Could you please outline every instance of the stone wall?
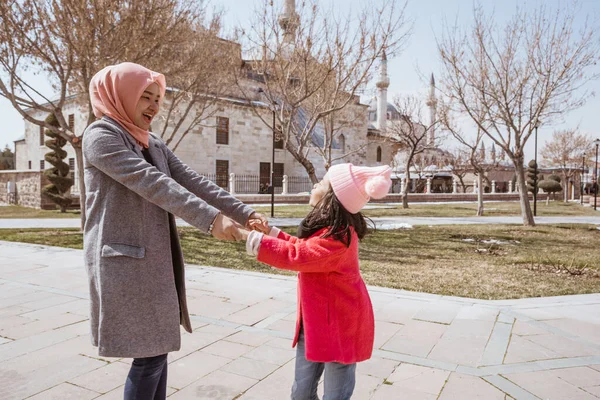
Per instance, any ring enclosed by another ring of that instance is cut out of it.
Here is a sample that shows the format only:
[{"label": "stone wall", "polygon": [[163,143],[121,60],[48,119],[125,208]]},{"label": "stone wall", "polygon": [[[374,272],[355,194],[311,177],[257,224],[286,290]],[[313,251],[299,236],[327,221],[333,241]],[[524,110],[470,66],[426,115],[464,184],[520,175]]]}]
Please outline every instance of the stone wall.
[{"label": "stone wall", "polygon": [[40,171],[32,171],[15,170],[11,171],[0,171],[0,203],[7,204],[8,202],[7,183],[9,180],[16,186],[16,204],[27,207],[36,208],[38,209],[43,207],[41,196],[42,179],[45,179]]}]

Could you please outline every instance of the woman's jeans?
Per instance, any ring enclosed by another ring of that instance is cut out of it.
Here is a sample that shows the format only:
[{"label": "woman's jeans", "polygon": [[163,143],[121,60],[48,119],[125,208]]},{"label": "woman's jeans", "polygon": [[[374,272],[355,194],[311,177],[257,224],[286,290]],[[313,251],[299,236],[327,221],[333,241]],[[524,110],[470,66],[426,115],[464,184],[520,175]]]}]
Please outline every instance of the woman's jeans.
[{"label": "woman's jeans", "polygon": [[126,381],[124,392],[124,400],[166,400],[167,378],[167,354],[146,358],[134,358],[130,371]]},{"label": "woman's jeans", "polygon": [[319,400],[317,393],[317,388],[319,380],[324,371],[325,375],[324,380],[324,395],[323,400],[350,400],[355,386],[355,376],[356,364],[344,364],[331,362],[325,363],[311,362],[306,359],[305,355],[304,332],[301,330],[297,347],[295,370],[295,380],[292,389],[291,400]]}]

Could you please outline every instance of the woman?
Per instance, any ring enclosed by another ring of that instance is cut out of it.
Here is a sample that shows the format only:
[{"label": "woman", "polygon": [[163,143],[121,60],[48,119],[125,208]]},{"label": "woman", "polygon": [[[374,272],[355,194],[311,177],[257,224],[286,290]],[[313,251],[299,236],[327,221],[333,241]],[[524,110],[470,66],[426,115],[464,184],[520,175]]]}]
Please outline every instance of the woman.
[{"label": "woman", "polygon": [[92,343],[98,347],[100,356],[134,358],[125,386],[125,399],[166,399],[167,353],[180,349],[180,324],[190,333],[191,327],[186,302],[183,258],[176,230],[174,214],[193,226],[220,239],[237,240],[241,238],[240,225],[265,227],[266,220],[222,189],[196,173],[177,158],[160,139],[149,132],[151,122],[158,112],[165,93],[166,85],[164,76],[133,63],[122,64],[106,67],[95,75],[90,84],[90,96],[94,114],[101,119],[91,124],[85,131],[83,143],[86,194],[84,238],[85,260],[90,284]]}]

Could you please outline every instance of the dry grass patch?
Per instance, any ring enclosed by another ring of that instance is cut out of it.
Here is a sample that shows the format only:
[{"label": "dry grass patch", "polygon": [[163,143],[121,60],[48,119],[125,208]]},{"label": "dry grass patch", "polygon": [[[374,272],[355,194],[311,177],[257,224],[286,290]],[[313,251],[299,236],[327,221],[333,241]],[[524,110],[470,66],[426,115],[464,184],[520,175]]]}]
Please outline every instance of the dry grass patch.
[{"label": "dry grass patch", "polygon": [[[421,226],[408,230],[377,231],[365,238],[360,247],[361,268],[367,284],[406,290],[484,299],[504,299],[600,292],[600,249],[597,245],[600,233],[593,225],[547,225],[530,228],[516,225],[452,225],[431,227]],[[237,269],[292,275],[269,267],[246,255],[244,243],[220,242],[192,228],[181,228],[180,235],[186,263]],[[82,249],[81,233],[74,229],[8,229],[0,231],[0,240],[16,241]],[[285,228],[290,233],[295,233],[295,228]]]}]

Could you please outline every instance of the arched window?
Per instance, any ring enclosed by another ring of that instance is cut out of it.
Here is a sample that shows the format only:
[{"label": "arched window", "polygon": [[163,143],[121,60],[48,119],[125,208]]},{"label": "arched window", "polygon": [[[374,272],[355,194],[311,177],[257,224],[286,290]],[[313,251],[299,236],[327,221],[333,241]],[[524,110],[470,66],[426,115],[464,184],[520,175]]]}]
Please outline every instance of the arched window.
[{"label": "arched window", "polygon": [[342,152],[345,152],[346,143],[345,142],[345,136],[342,134],[340,134],[338,140],[339,147]]},{"label": "arched window", "polygon": [[382,160],[382,150],[380,146],[378,146],[377,149],[376,161],[379,162],[383,161]]}]

